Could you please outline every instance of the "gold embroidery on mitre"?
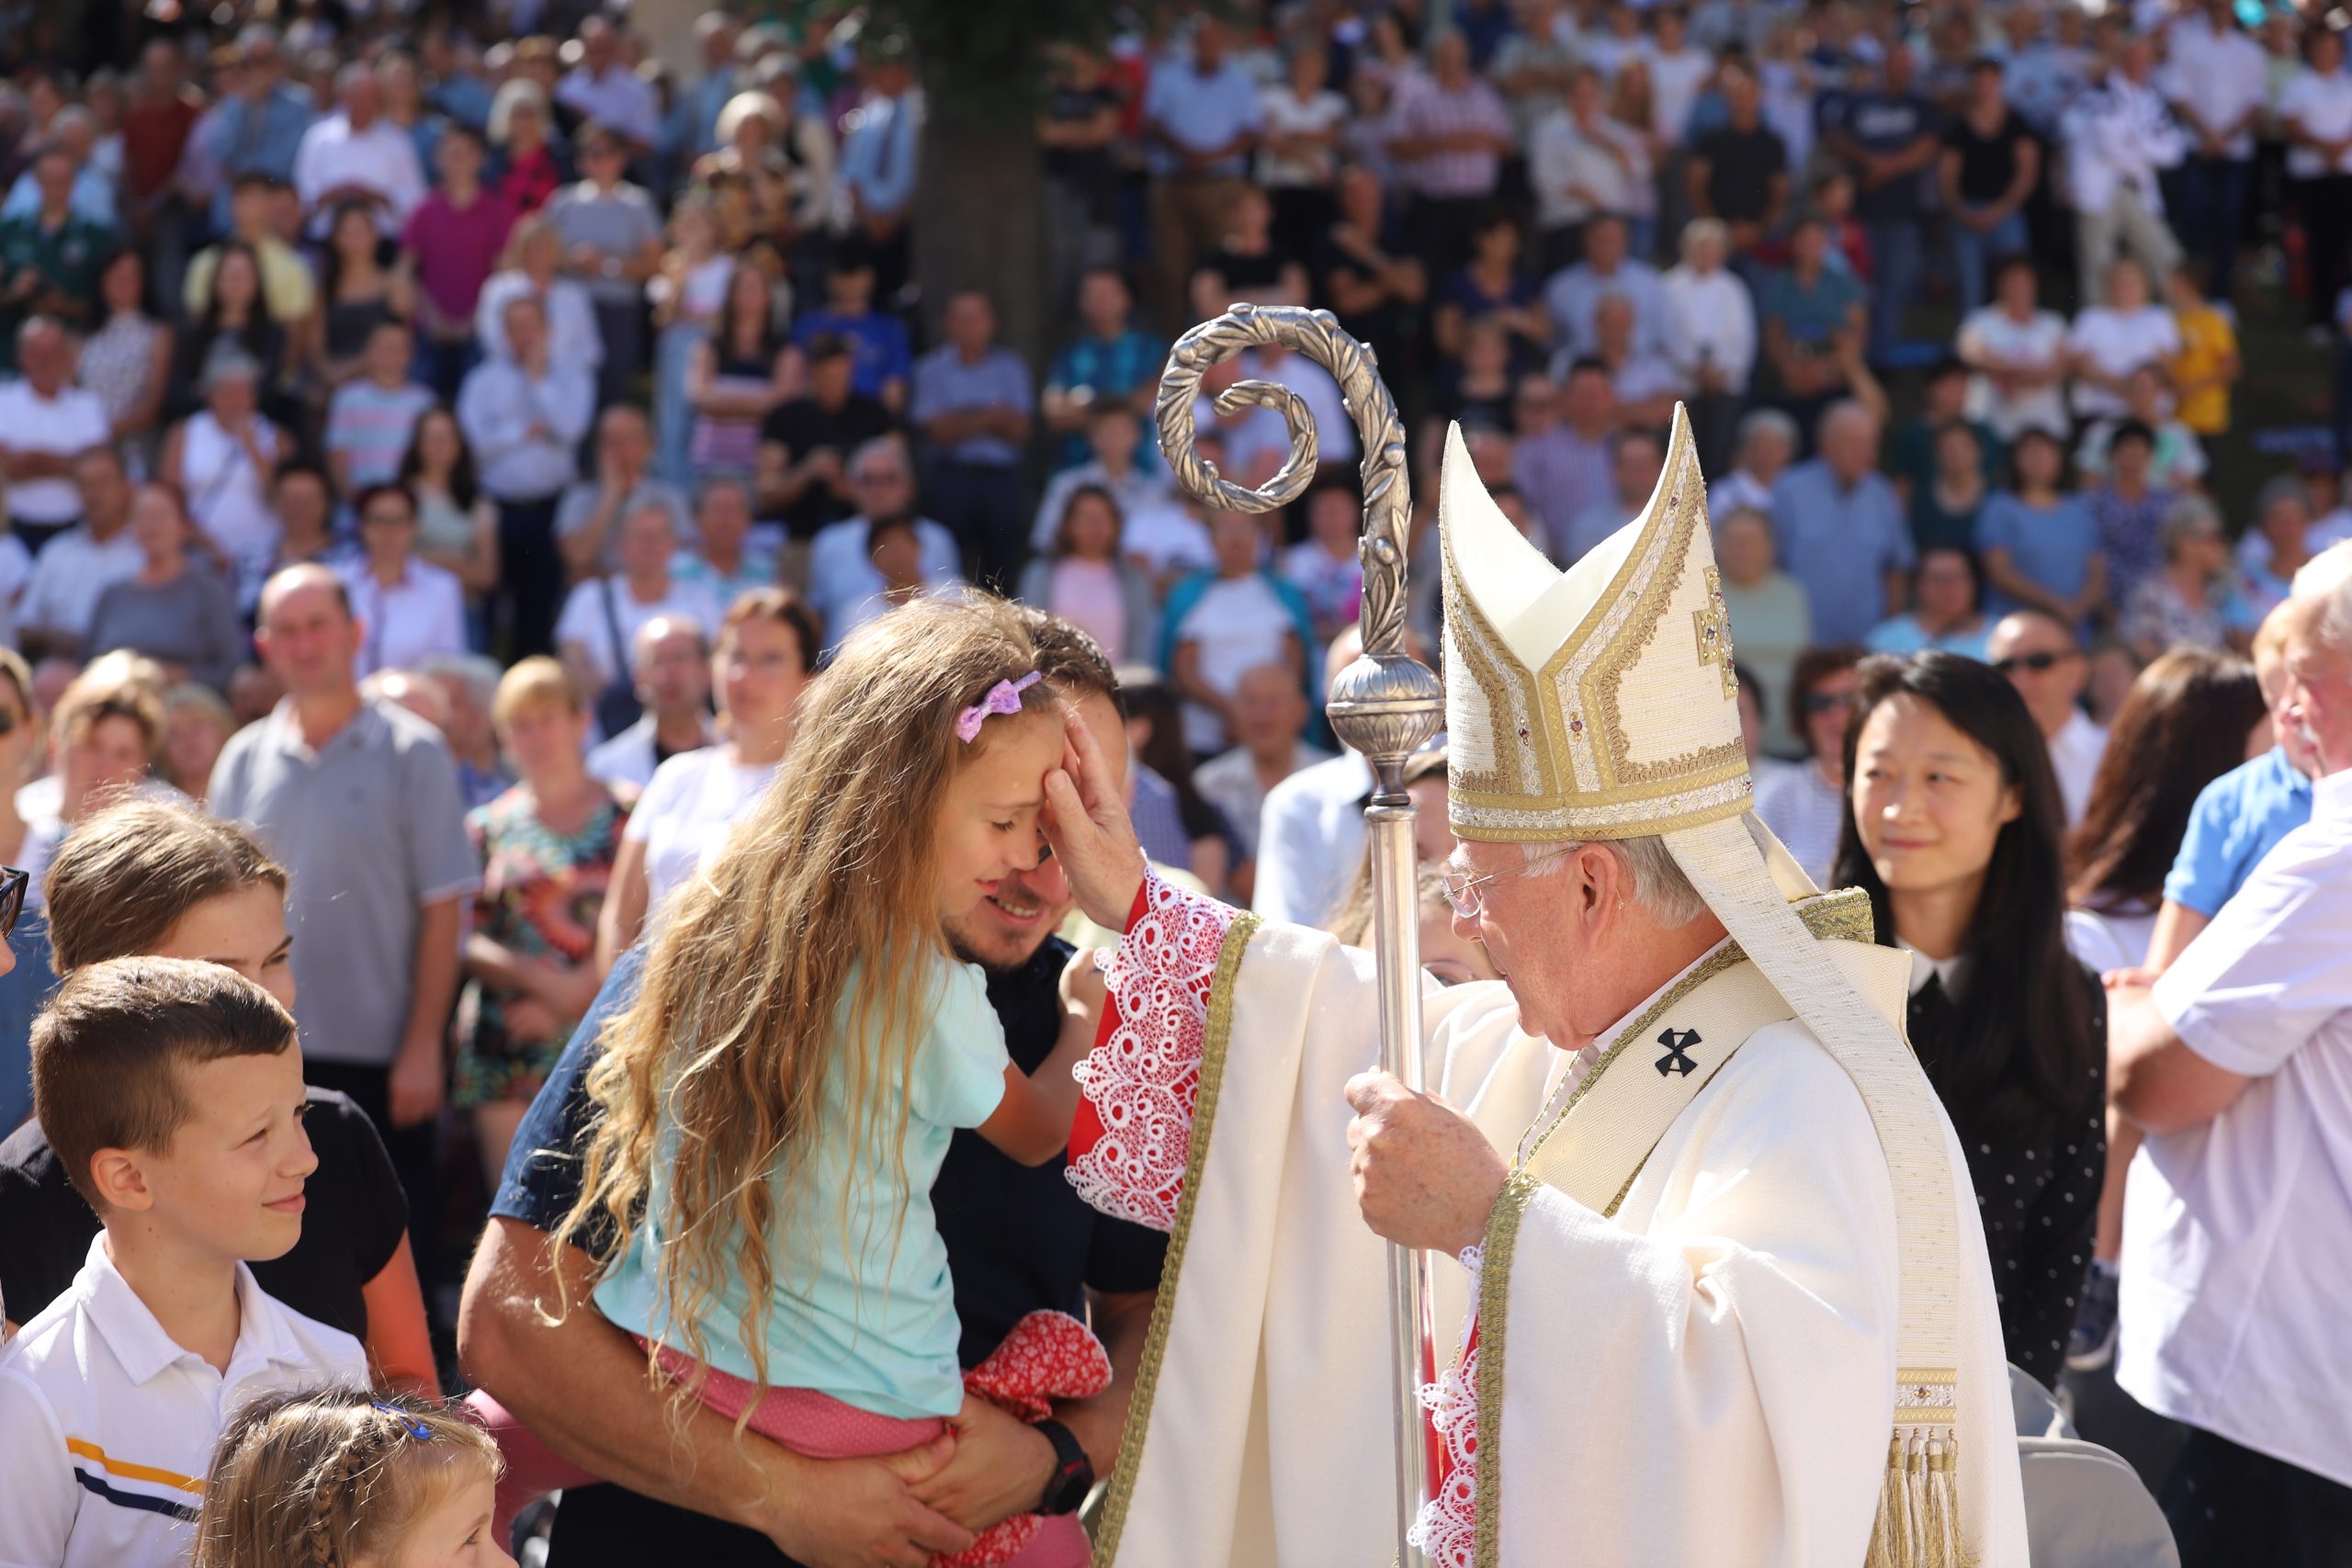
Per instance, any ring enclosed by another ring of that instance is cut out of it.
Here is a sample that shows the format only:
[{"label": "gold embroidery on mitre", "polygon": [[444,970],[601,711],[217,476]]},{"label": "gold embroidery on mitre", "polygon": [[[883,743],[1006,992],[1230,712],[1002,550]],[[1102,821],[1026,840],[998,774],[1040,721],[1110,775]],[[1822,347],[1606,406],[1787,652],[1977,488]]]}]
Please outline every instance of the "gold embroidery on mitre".
[{"label": "gold embroidery on mitre", "polygon": [[[1592,592],[1587,604],[1560,604],[1564,574],[1532,554],[1490,502],[1450,438],[1446,463],[1464,465],[1455,484],[1442,483],[1441,524],[1449,687],[1450,821],[1461,837],[1488,840],[1632,837],[1698,826],[1746,810],[1753,795],[1738,724],[1728,621],[1713,564],[1702,477],[1687,419],[1678,407],[1662,478],[1643,514],[1593,552],[1615,563],[1603,582],[1573,584],[1566,592]],[[1701,655],[1694,664],[1679,637],[1659,633],[1690,615]],[[1525,600],[1516,609],[1482,603],[1471,585],[1483,576],[1489,592]],[[1538,649],[1552,621],[1566,628],[1548,651]],[[1485,560],[1484,573],[1464,570],[1464,558]]]}]

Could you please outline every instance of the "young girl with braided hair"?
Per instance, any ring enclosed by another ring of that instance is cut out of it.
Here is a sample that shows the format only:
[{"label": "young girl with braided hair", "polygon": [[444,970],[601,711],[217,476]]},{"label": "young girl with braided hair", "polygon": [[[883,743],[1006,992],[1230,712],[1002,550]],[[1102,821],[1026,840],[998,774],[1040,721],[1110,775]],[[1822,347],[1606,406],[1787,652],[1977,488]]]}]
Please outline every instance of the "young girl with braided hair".
[{"label": "young girl with braided hair", "polygon": [[338,1390],[276,1393],[245,1405],[231,1419],[215,1450],[192,1568],[515,1568],[492,1528],[492,1492],[501,1464],[496,1446],[483,1430],[445,1405],[407,1395]]}]

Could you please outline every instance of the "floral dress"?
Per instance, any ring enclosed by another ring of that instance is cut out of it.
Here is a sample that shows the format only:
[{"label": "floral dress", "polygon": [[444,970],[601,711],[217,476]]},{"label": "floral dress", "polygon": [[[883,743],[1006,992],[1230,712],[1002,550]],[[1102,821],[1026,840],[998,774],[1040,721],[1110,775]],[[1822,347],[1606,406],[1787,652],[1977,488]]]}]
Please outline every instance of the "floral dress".
[{"label": "floral dress", "polygon": [[[518,784],[467,815],[466,829],[484,870],[475,906],[475,930],[520,956],[572,967],[592,962],[598,918],[633,797],[610,790],[577,832],[558,835],[537,818],[528,789]],[[507,1031],[506,1010],[515,994],[476,979],[468,981],[459,1003],[454,1104],[469,1109],[501,1100],[529,1100],[544,1083],[579,1020],[563,1018],[546,1039],[516,1039]]]}]

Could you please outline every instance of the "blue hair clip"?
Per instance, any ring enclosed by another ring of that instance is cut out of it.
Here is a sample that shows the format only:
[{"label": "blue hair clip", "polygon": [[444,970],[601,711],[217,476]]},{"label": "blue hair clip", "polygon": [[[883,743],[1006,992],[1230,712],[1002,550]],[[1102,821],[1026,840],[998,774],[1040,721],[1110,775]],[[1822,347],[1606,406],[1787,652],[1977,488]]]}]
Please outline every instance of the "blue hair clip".
[{"label": "blue hair clip", "polygon": [[394,1416],[400,1422],[407,1436],[418,1441],[430,1441],[434,1436],[431,1426],[404,1408],[382,1400],[372,1400],[371,1406],[377,1411]]}]

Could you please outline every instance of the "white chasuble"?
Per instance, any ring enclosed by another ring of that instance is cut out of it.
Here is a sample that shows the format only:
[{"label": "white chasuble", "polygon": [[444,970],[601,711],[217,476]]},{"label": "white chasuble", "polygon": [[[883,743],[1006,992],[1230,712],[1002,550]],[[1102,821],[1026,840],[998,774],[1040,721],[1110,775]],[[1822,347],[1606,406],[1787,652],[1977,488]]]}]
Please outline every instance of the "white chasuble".
[{"label": "white chasuble", "polygon": [[[1446,1506],[1424,1516],[1432,1562],[1468,1568],[1710,1563],[1861,1566],[1881,1488],[1895,1394],[1895,1222],[1892,1184],[1865,1104],[1844,1071],[1763,985],[1702,1018],[1694,1041],[1670,1004],[1739,959],[1720,947],[1582,1055],[1521,1034],[1508,987],[1495,983],[1430,991],[1425,1001],[1430,1086],[1463,1108],[1498,1150],[1532,1149],[1498,1201],[1476,1278],[1446,1260],[1437,1263],[1438,1425],[1455,1446]],[[1265,924],[1153,881],[1109,969],[1114,1010],[1089,1064],[1070,1179],[1099,1208],[1171,1229],[1170,1261],[1121,1450],[1098,1524],[1097,1562],[1135,1568],[1229,1562],[1245,1568],[1376,1568],[1394,1560],[1396,1506],[1385,1252],[1357,1213],[1350,1176],[1344,1081],[1376,1063],[1376,1004],[1370,956],[1301,928]],[[1962,1535],[1978,1568],[2026,1568],[2015,1446],[2005,1419],[1995,1430],[1962,1430]],[[1964,1247],[1961,1406],[2007,1416],[2007,1379],[1982,1237],[1960,1149],[1948,1148]],[[1573,1151],[1600,1128],[1640,1124],[1617,1089],[1643,1077],[1675,1080],[1688,1098],[1611,1179]],[[1550,1180],[1610,1186],[1581,1201]]]}]

